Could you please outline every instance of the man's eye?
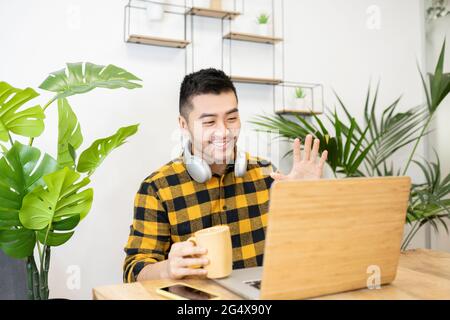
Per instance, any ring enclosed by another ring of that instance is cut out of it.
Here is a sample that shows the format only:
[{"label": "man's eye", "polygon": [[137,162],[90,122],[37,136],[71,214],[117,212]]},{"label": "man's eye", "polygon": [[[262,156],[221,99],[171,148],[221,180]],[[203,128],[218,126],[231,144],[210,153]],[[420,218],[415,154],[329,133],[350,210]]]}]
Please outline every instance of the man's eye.
[{"label": "man's eye", "polygon": [[208,122],[203,122],[203,125],[213,125],[214,123],[214,121],[206,121]]},{"label": "man's eye", "polygon": [[237,120],[237,117],[231,117],[233,118],[228,118],[228,121],[233,121]]}]

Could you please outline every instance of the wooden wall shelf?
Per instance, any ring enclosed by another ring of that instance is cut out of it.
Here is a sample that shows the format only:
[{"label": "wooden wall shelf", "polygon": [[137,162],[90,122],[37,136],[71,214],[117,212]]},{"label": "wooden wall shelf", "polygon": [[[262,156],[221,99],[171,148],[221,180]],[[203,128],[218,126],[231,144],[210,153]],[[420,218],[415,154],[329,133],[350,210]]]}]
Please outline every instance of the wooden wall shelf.
[{"label": "wooden wall shelf", "polygon": [[233,11],[219,10],[207,8],[193,7],[186,12],[186,14],[188,14],[198,16],[214,18],[232,20],[241,14],[239,12]]},{"label": "wooden wall shelf", "polygon": [[230,77],[233,82],[244,83],[258,84],[277,85],[282,83],[283,82],[281,79],[261,78],[248,77],[236,76],[232,76]]},{"label": "wooden wall shelf", "polygon": [[231,32],[223,36],[224,39],[229,39],[243,41],[262,43],[269,44],[275,44],[283,40],[282,38],[265,36],[243,33],[233,32]]},{"label": "wooden wall shelf", "polygon": [[172,39],[156,37],[151,36],[137,35],[132,34],[128,38],[127,42],[150,45],[167,47],[178,48],[184,48],[191,42],[184,40]]}]

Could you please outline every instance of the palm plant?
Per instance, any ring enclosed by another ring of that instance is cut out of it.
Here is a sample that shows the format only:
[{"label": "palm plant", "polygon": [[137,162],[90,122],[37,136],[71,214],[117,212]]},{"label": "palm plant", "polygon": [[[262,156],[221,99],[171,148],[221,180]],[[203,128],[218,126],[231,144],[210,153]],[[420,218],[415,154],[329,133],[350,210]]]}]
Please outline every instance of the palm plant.
[{"label": "palm plant", "polygon": [[441,225],[448,234],[449,230],[444,219],[450,217],[450,199],[447,198],[450,193],[450,174],[442,179],[440,168],[440,161],[436,154],[436,162],[425,161],[422,163],[418,161],[414,161],[420,168],[425,178],[425,183],[413,184],[410,195],[410,201],[407,216],[407,222],[412,225],[411,230],[406,237],[402,245],[403,251],[407,248],[414,236],[421,227],[427,223],[429,223],[437,233],[439,231],[438,226]]},{"label": "palm plant", "polygon": [[[51,247],[59,246],[67,242],[73,236],[75,228],[90,210],[93,199],[93,188],[86,188],[90,182],[90,177],[110,152],[124,143],[127,138],[137,132],[138,125],[123,127],[110,137],[96,140],[78,157],[77,152],[83,141],[81,127],[74,112],[70,106],[67,98],[73,95],[85,93],[97,88],[125,88],[129,89],[140,88],[140,79],[123,69],[112,65],[105,66],[88,63],[68,63],[67,68],[51,73],[38,88],[55,93],[43,107],[37,104],[31,107],[23,107],[26,103],[39,95],[33,88],[18,89],[5,82],[0,82],[0,142],[9,143],[9,148],[1,143],[0,170],[0,247],[9,257],[27,260],[28,295],[29,299],[47,299],[49,295],[48,281]],[[58,133],[56,158],[33,146],[34,139],[42,134],[45,128],[44,122],[45,112],[56,100],[58,109]],[[29,139],[27,143],[19,142],[20,137]],[[39,260],[35,262],[35,249]]]},{"label": "palm plant", "polygon": [[[359,176],[379,176],[406,175],[411,163],[418,164],[427,180],[423,184],[413,184],[410,199],[406,222],[413,225],[406,237],[401,248],[406,249],[417,232],[424,224],[429,223],[435,228],[439,222],[447,230],[444,218],[450,218],[450,201],[446,199],[450,193],[450,175],[441,181],[440,162],[436,154],[436,162],[423,164],[414,159],[417,148],[422,138],[430,132],[429,128],[436,111],[450,91],[450,74],[443,72],[445,49],[444,41],[434,73],[429,75],[427,83],[423,74],[419,71],[426,97],[427,103],[412,107],[402,112],[397,110],[401,97],[396,99],[382,110],[381,116],[378,116],[377,105],[379,90],[379,84],[373,94],[369,84],[364,106],[364,121],[360,123],[352,116],[340,97],[335,93],[338,105],[345,117],[339,117],[336,108],[332,111],[327,110],[326,117],[332,130],[330,133],[322,120],[314,114],[311,122],[298,115],[289,118],[282,115],[262,115],[255,118],[251,121],[259,130],[267,130],[278,133],[279,137],[289,140],[299,137],[304,137],[310,133],[320,140],[320,151],[328,150],[328,163],[335,176],[342,175],[346,177]],[[392,156],[404,150],[407,145],[413,147],[404,166],[398,165],[394,166]]]}]

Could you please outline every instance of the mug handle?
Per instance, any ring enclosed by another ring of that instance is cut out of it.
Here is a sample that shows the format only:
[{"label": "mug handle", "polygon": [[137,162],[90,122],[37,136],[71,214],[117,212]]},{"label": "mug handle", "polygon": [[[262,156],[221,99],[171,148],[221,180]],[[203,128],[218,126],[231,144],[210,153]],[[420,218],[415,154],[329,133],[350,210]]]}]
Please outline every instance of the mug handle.
[{"label": "mug handle", "polygon": [[[189,238],[185,241],[189,241],[192,242],[194,246],[197,246],[197,241],[195,237],[196,236],[193,236]],[[202,265],[191,265],[193,266],[189,266],[189,268],[202,268]],[[195,258],[195,256],[193,255],[190,256],[191,258]]]},{"label": "mug handle", "polygon": [[189,241],[193,243],[195,247],[197,244],[197,242],[195,236],[193,236],[187,239],[187,241]]}]

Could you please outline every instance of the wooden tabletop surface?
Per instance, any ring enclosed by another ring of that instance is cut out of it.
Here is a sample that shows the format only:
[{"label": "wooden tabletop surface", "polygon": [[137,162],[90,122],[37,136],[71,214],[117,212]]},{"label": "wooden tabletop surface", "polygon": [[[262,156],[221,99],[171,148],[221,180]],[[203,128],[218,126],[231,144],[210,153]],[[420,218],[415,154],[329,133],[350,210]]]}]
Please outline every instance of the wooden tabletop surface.
[{"label": "wooden tabletop surface", "polygon": [[[380,289],[363,289],[335,294],[314,298],[317,299],[450,299],[450,253],[425,249],[414,249],[402,253],[401,255],[396,279],[391,284],[382,286]],[[176,280],[162,279],[149,281],[98,287],[93,289],[93,298],[100,300],[107,299],[118,300],[125,299],[142,300],[167,299],[156,293],[156,288],[177,282],[181,282],[194,285],[218,294],[224,299],[242,299],[236,295],[216,284],[211,280],[189,279]]]}]

